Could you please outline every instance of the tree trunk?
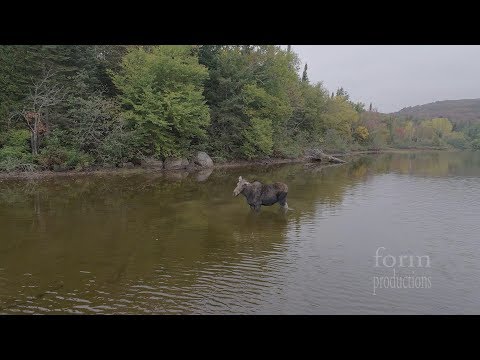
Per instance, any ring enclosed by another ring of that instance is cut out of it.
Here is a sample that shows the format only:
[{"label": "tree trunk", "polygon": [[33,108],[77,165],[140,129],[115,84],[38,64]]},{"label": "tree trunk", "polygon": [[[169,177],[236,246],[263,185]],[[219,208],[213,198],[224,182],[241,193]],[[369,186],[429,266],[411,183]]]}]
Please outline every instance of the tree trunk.
[{"label": "tree trunk", "polygon": [[32,155],[36,156],[37,154],[38,156],[38,128],[39,122],[38,117],[35,117],[33,130],[32,131],[31,143],[32,151]]},{"label": "tree trunk", "polygon": [[343,160],[326,154],[323,151],[316,149],[309,151],[309,153],[307,156],[310,160],[323,162],[336,163],[345,163],[347,162]]}]

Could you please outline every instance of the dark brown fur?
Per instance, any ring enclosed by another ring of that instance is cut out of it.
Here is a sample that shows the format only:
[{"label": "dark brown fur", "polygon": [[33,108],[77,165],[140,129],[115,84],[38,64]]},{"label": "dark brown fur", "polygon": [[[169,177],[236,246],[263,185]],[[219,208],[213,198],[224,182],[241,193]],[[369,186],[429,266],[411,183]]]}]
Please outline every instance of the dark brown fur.
[{"label": "dark brown fur", "polygon": [[288,187],[286,184],[280,182],[276,182],[272,184],[263,184],[256,180],[250,183],[240,177],[236,188],[234,191],[235,196],[239,195],[240,193],[245,196],[247,202],[253,210],[259,211],[261,206],[271,206],[278,202],[281,207],[286,210],[288,209],[287,199]]}]

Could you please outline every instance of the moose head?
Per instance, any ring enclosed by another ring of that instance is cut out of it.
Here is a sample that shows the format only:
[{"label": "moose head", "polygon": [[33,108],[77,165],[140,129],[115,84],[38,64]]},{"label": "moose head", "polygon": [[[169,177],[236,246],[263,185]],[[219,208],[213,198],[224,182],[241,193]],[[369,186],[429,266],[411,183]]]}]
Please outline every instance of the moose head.
[{"label": "moose head", "polygon": [[234,197],[235,196],[238,196],[245,188],[246,186],[250,184],[247,180],[244,179],[240,176],[238,180],[238,182],[236,187],[233,192]]}]

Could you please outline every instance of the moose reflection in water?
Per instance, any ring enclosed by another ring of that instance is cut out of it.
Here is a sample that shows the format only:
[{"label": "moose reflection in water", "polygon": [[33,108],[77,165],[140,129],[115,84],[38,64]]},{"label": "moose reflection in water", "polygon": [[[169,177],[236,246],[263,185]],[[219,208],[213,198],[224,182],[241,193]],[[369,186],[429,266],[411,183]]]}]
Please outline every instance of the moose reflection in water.
[{"label": "moose reflection in water", "polygon": [[263,184],[256,180],[251,183],[244,179],[240,176],[236,187],[233,192],[234,197],[242,193],[245,197],[247,202],[253,210],[259,212],[261,205],[270,206],[278,202],[281,208],[285,211],[289,209],[287,202],[288,187],[285,183],[276,182],[272,184]]}]

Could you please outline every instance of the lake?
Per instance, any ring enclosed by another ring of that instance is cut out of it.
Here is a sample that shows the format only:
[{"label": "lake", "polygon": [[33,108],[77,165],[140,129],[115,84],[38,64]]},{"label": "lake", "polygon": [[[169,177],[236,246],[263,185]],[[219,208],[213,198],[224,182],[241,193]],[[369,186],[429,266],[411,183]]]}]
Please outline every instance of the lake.
[{"label": "lake", "polygon": [[[111,174],[81,175],[24,180],[0,179],[0,314],[471,314],[480,312],[480,153],[460,152],[409,152],[360,156],[343,165],[290,164],[217,169],[199,173],[123,172]],[[295,210],[282,213],[277,205],[262,208],[259,213],[252,212],[242,196],[232,197],[239,175],[249,180],[257,179],[264,182],[283,181],[289,186],[288,205]]]}]

